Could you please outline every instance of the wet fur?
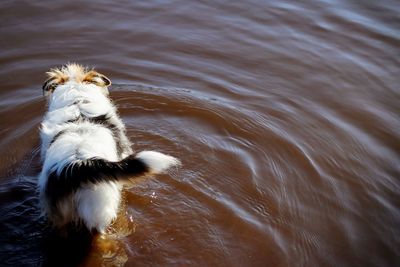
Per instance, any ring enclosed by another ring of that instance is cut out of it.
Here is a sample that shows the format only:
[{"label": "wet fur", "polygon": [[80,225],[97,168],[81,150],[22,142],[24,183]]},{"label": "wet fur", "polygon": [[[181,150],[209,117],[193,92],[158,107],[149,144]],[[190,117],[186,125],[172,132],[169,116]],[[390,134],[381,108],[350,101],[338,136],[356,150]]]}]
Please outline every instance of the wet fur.
[{"label": "wet fur", "polygon": [[77,64],[70,64],[60,68],[52,69],[47,73],[48,77],[43,86],[43,92],[48,101],[48,110],[41,125],[41,154],[43,167],[39,176],[38,185],[43,213],[53,225],[57,229],[67,228],[71,225],[82,225],[91,231],[96,231],[103,233],[116,217],[120,203],[122,186],[125,180],[151,173],[160,173],[180,163],[176,158],[153,151],[143,151],[137,154],[133,154],[131,144],[126,135],[124,126],[114,106],[108,96],[108,87],[111,83],[107,77],[93,70],[89,70]]}]

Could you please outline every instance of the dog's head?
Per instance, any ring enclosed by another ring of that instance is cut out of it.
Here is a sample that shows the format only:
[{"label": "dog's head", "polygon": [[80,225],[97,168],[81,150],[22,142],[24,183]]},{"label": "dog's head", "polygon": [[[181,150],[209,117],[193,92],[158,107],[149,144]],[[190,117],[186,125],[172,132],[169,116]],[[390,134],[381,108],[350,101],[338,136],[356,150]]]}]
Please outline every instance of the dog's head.
[{"label": "dog's head", "polygon": [[48,77],[43,86],[43,94],[48,98],[54,91],[58,86],[64,84],[68,82],[73,81],[77,83],[82,83],[93,84],[99,87],[105,95],[108,95],[108,88],[111,84],[111,81],[105,76],[93,70],[90,70],[80,65],[76,64],[68,64],[60,68],[55,68],[46,73]]}]

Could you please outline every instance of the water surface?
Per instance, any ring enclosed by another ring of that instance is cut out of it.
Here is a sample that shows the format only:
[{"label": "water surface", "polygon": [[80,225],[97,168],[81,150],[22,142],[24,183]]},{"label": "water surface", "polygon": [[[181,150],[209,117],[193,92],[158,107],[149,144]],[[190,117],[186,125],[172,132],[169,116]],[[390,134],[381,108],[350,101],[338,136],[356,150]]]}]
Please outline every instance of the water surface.
[{"label": "water surface", "polygon": [[[125,1],[105,1],[1,1],[0,6],[0,211],[0,265],[11,266],[197,266],[400,266],[400,7],[396,1],[242,1]],[[45,110],[41,87],[48,69],[68,62],[76,62],[96,68],[112,80],[111,96],[117,105],[136,150],[155,149],[182,159],[183,167],[168,174],[138,180],[134,186],[124,192],[124,200],[114,234],[104,239],[96,239],[87,247],[83,236],[69,244],[52,236],[45,221],[40,219],[35,184],[40,169],[38,128]]]}]

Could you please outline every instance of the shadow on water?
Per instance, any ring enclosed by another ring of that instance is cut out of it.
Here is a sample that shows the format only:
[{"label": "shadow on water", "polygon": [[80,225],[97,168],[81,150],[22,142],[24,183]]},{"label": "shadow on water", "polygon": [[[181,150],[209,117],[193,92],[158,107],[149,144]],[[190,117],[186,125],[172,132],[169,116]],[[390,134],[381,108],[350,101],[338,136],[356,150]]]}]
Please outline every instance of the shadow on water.
[{"label": "shadow on water", "polygon": [[[16,173],[8,173],[2,177],[2,181],[7,181],[0,184],[0,254],[1,266],[19,266],[22,262],[28,266],[76,266],[82,263],[87,256],[92,246],[93,241],[93,237],[89,231],[82,229],[70,231],[68,236],[62,236],[51,228],[40,214],[39,202],[36,190],[36,183],[37,175],[40,170],[40,162],[37,148],[29,153],[22,161],[11,169],[18,170]],[[14,205],[9,205],[11,201]]]},{"label": "shadow on water", "polygon": [[111,234],[101,235],[97,233],[93,233],[89,231],[84,227],[77,228],[75,225],[71,225],[69,229],[65,231],[69,234],[61,233],[55,230],[48,230],[46,234],[40,242],[41,249],[43,256],[41,266],[123,266],[127,260],[127,255],[123,245],[120,239],[120,234]]},{"label": "shadow on water", "polygon": [[44,238],[41,243],[41,247],[44,255],[43,259],[42,266],[77,266],[83,263],[90,251],[92,247],[94,236],[88,231],[84,229],[80,229],[79,231],[75,231],[71,232],[68,236],[63,236],[56,232],[50,230]]},{"label": "shadow on water", "polygon": [[92,264],[96,265],[119,266],[123,265],[127,259],[126,253],[121,244],[118,233],[102,237],[98,234],[94,234],[83,227],[70,226],[64,232],[53,230],[44,217],[40,215],[39,201],[36,189],[37,176],[40,171],[40,162],[37,148],[28,154],[20,164],[11,168],[19,172],[5,174],[1,178],[3,182],[0,186],[0,266],[79,266]]},{"label": "shadow on water", "polygon": [[13,207],[5,208],[3,204],[0,204],[0,208],[2,215],[0,218],[0,266],[80,266],[90,264],[101,264],[108,263],[113,266],[121,266],[126,260],[126,254],[118,239],[111,237],[102,238],[97,234],[93,234],[84,228],[71,227],[68,231],[68,235],[64,234],[52,229],[48,224],[44,218],[40,217],[40,212],[37,203],[37,198],[33,190],[34,184],[28,184],[23,182],[18,185],[12,186],[8,185],[8,191],[0,191],[0,200],[12,198],[14,202],[20,202],[20,204]]}]

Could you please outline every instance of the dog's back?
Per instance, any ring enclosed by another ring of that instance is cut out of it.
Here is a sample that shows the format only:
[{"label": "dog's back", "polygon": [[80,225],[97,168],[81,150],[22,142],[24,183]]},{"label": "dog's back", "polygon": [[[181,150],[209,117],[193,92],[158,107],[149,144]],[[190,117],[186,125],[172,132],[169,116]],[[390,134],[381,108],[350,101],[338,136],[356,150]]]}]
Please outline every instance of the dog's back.
[{"label": "dog's back", "polygon": [[45,83],[43,89],[48,99],[49,108],[41,127],[42,146],[41,151],[43,166],[38,183],[43,211],[56,228],[61,228],[71,223],[78,224],[82,223],[90,230],[94,229],[100,232],[104,232],[108,225],[116,218],[120,201],[121,187],[121,181],[148,173],[158,173],[180,163],[176,158],[153,151],[144,151],[136,155],[132,155],[131,145],[125,133],[125,128],[108,96],[109,79],[94,71],[89,71],[78,65],[71,64],[59,69],[55,69],[49,72],[49,78]]}]

